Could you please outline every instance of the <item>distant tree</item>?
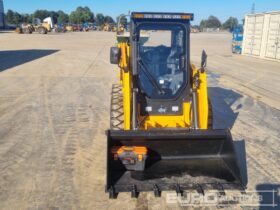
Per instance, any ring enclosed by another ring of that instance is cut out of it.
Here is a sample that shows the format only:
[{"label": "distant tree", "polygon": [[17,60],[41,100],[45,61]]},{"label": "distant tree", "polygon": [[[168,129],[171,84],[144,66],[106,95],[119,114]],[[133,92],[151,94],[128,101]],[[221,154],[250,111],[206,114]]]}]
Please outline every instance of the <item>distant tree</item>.
[{"label": "distant tree", "polygon": [[207,24],[207,20],[201,20],[199,27],[202,28],[200,29],[206,28]]},{"label": "distant tree", "polygon": [[217,28],[221,27],[221,23],[219,19],[217,17],[213,16],[209,16],[208,20],[207,21],[208,27],[211,28]]},{"label": "distant tree", "polygon": [[114,19],[110,16],[105,16],[104,21],[106,23],[110,23],[108,24],[112,23],[115,23]]},{"label": "distant tree", "polygon": [[70,21],[73,23],[79,23],[77,24],[88,22],[94,22],[94,15],[92,11],[91,11],[89,7],[78,7],[75,11],[71,12],[70,17]]},{"label": "distant tree", "polygon": [[94,14],[90,9],[89,7],[84,7],[85,21],[88,22],[94,22]]},{"label": "distant tree", "polygon": [[53,11],[49,11],[49,17],[51,17],[53,21],[54,24],[57,24],[58,23],[58,19],[59,15],[58,12]]},{"label": "distant tree", "polygon": [[68,23],[69,21],[69,15],[60,10],[61,11],[55,12],[57,11],[40,10],[36,10],[33,14],[19,14],[19,13],[9,9],[5,15],[5,19],[8,24],[11,24],[18,25],[21,23],[35,23],[38,19],[41,21],[48,17],[52,17],[54,24],[61,23]]},{"label": "distant tree", "polygon": [[203,28],[219,28],[221,27],[221,23],[219,19],[216,17],[211,15],[207,20],[202,20],[200,23],[200,27]]},{"label": "distant tree", "polygon": [[13,20],[14,12],[12,10],[8,10],[6,14],[6,22],[9,24],[13,24]]},{"label": "distant tree", "polygon": [[105,18],[103,14],[102,13],[98,13],[97,15],[96,13],[95,19],[96,25],[99,26],[104,24],[105,20]]},{"label": "distant tree", "polygon": [[227,29],[231,31],[234,30],[232,29],[238,26],[238,19],[234,17],[229,17],[228,20],[225,21],[223,25],[224,30],[225,29]]},{"label": "distant tree", "polygon": [[57,21],[57,23],[61,24],[65,24],[69,22],[69,15],[60,10],[60,11],[57,12],[58,16]]},{"label": "distant tree", "polygon": [[41,20],[42,21],[46,18],[52,16],[52,13],[50,11],[44,10],[36,10],[33,15],[34,18],[37,18]]},{"label": "distant tree", "polygon": [[22,21],[22,16],[18,13],[12,10],[8,10],[6,16],[6,22],[9,24],[19,25]]},{"label": "distant tree", "polygon": [[27,19],[28,24],[29,23],[33,23],[32,22],[34,18],[34,14],[30,14]]},{"label": "distant tree", "polygon": [[71,23],[82,23],[82,19],[80,15],[76,12],[71,12],[70,16],[69,14],[69,19]]},{"label": "distant tree", "polygon": [[21,17],[22,24],[23,23],[32,23],[33,18],[33,14],[21,14],[22,19]]},{"label": "distant tree", "polygon": [[42,22],[45,18],[50,17],[51,17],[53,21],[54,24],[57,24],[59,15],[58,12],[45,10],[36,10],[33,15],[33,18],[37,18],[41,20]]},{"label": "distant tree", "polygon": [[126,27],[126,26],[128,22],[127,18],[124,16],[121,17],[121,20],[119,15],[117,18],[117,21],[119,21],[119,18],[120,20],[120,24],[121,24]]}]

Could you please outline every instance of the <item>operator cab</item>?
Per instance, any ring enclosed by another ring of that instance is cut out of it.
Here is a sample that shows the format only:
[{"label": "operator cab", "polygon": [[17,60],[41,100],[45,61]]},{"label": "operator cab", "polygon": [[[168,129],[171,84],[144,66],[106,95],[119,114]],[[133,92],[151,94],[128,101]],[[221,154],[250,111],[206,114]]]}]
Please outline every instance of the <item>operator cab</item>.
[{"label": "operator cab", "polygon": [[[139,97],[141,115],[154,114],[152,115],[169,114],[179,114],[182,109],[182,101],[186,99],[183,96],[188,86],[190,77],[189,44],[190,22],[193,18],[193,14],[179,13],[137,13],[131,14],[131,37],[130,41],[132,49],[133,57],[138,59],[132,60],[133,75],[137,81]],[[143,41],[142,37],[148,34],[149,38]],[[166,100],[170,100],[167,104]],[[175,107],[172,112],[172,107]]]}]

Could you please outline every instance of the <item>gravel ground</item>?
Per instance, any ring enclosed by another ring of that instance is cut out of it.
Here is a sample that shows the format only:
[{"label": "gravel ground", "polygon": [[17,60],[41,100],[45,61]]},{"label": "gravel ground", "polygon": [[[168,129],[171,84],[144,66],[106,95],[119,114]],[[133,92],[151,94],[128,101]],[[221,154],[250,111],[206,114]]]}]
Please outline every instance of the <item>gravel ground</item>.
[{"label": "gravel ground", "polygon": [[[0,204],[0,209],[50,209],[54,210],[83,209],[190,209],[176,204],[170,204],[166,202],[167,193],[163,193],[162,198],[154,198],[153,193],[141,193],[138,199],[131,199],[129,193],[120,194],[117,200],[109,200],[104,191],[106,167],[105,165],[106,139],[104,132],[109,126],[109,108],[111,84],[118,81],[117,67],[109,64],[109,47],[115,43],[114,33],[100,32],[51,34],[45,36],[37,34],[27,35],[20,35],[12,33],[0,33]],[[205,48],[208,54],[209,91],[214,107],[214,127],[219,128],[231,127],[244,175],[248,176],[248,190],[280,190],[280,167],[279,163],[280,133],[279,129],[280,113],[280,63],[231,54],[230,49],[230,34],[192,34],[192,59],[194,63],[199,64],[201,50]],[[240,205],[229,205],[223,209],[241,209]],[[213,207],[204,207],[204,209],[216,209],[217,205]],[[279,192],[275,199],[280,203]]]}]

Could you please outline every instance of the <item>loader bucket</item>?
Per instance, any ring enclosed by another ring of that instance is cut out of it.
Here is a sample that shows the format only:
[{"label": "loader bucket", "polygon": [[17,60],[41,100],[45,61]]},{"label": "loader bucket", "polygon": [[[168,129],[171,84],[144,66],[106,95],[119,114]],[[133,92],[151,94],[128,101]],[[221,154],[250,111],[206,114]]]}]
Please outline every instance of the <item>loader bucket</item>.
[{"label": "loader bucket", "polygon": [[[108,146],[107,155],[107,179],[106,190],[109,194],[110,198],[115,198],[119,192],[131,192],[132,197],[136,197],[141,191],[153,191],[156,196],[160,196],[161,191],[167,191],[174,190],[178,193],[182,193],[183,190],[194,189],[203,194],[205,189],[217,189],[220,191],[226,189],[237,189],[243,191],[245,186],[243,185],[240,171],[237,160],[231,135],[229,130],[160,130],[138,131],[115,131],[109,130],[107,133]],[[120,160],[116,160],[111,153],[111,148],[120,146],[143,146],[147,148],[148,152],[144,171],[130,171],[126,169]]]}]

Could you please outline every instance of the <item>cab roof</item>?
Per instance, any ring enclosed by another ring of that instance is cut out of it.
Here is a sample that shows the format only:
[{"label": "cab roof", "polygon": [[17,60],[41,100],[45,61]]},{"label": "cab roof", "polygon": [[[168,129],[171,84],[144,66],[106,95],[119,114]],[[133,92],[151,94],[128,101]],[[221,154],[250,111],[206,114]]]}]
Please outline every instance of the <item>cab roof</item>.
[{"label": "cab roof", "polygon": [[174,13],[156,12],[132,12],[131,14],[131,18],[134,20],[157,20],[182,21],[192,21],[194,16],[192,13]]}]

